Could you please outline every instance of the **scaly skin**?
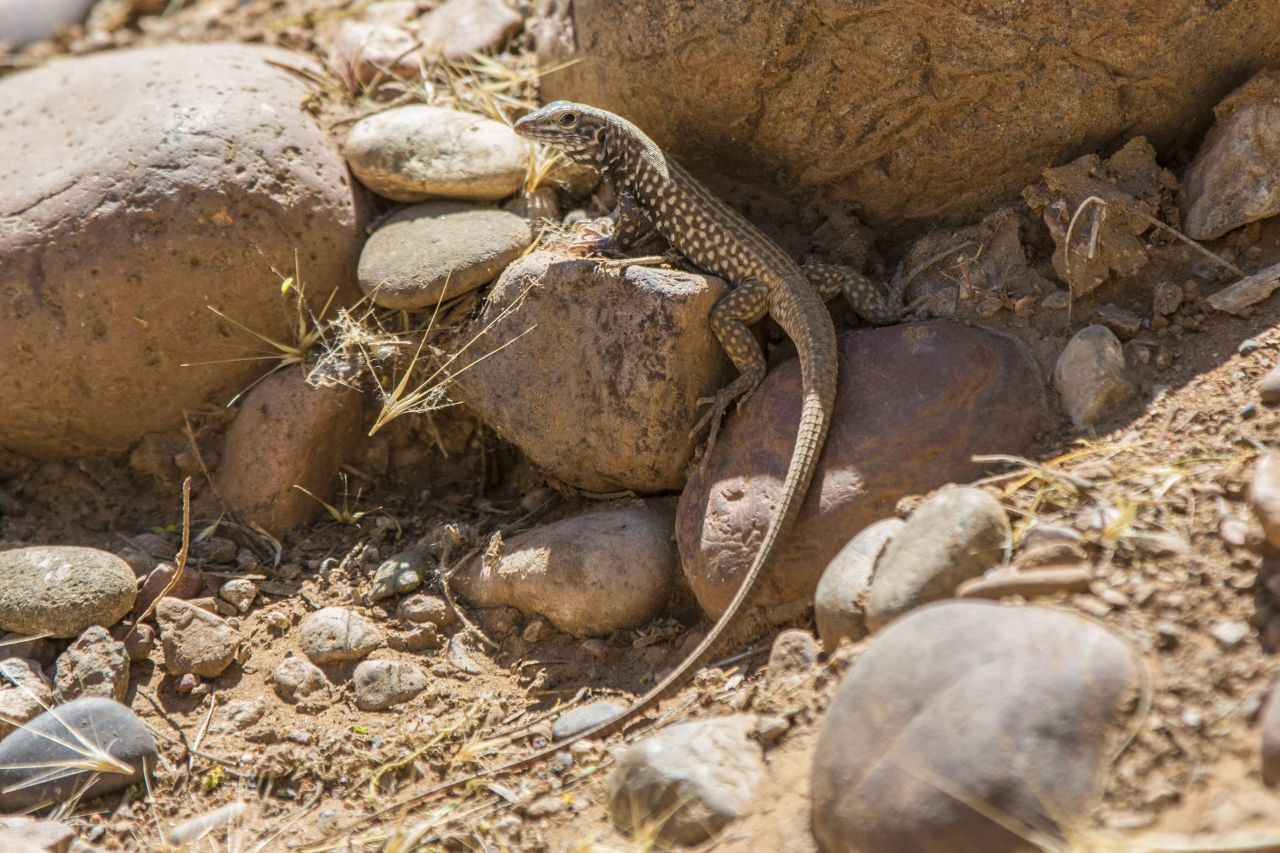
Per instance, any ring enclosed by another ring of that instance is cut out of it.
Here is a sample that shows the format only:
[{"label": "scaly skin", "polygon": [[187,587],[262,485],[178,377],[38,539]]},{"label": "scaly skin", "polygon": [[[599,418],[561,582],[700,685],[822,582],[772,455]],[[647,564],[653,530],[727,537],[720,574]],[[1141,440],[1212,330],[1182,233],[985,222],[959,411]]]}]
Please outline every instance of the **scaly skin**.
[{"label": "scaly skin", "polygon": [[[602,110],[562,101],[548,105],[517,121],[514,129],[523,136],[559,148],[576,161],[599,167],[668,241],[694,264],[725,279],[735,287],[713,310],[712,327],[741,375],[714,398],[698,429],[709,422],[712,441],[724,410],[736,400],[743,401],[765,376],[765,359],[748,326],[769,314],[793,340],[801,363],[803,402],[797,438],[775,514],[738,591],[711,631],[679,666],[620,715],[543,750],[481,774],[452,780],[381,813],[402,809],[475,781],[522,769],[555,755],[575,740],[608,736],[665,698],[709,659],[717,641],[755,594],[774,557],[780,539],[792,525],[806,493],[831,420],[836,391],[837,347],[834,326],[819,292],[793,260],[758,229],[707,190],[677,164],[667,159],[653,142],[630,122]],[[832,294],[840,289],[832,283],[823,290]]]}]

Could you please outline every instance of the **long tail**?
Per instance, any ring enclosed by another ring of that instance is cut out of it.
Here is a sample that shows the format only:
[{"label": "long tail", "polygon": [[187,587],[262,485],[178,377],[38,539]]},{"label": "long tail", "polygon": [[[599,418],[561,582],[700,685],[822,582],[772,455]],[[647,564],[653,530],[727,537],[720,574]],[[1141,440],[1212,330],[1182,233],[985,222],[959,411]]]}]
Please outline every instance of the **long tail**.
[{"label": "long tail", "polygon": [[409,808],[476,781],[514,772],[551,757],[577,740],[606,737],[621,729],[628,722],[661,701],[707,661],[721,637],[747,603],[755,596],[775,557],[779,541],[791,528],[807,493],[829,427],[835,399],[837,359],[836,333],[825,307],[807,282],[803,282],[804,292],[796,294],[777,319],[796,344],[801,363],[803,402],[797,437],[777,507],[758,550],[736,594],[709,633],[680,665],[620,714],[542,750],[487,771],[449,781],[402,802],[360,819],[354,826]]}]

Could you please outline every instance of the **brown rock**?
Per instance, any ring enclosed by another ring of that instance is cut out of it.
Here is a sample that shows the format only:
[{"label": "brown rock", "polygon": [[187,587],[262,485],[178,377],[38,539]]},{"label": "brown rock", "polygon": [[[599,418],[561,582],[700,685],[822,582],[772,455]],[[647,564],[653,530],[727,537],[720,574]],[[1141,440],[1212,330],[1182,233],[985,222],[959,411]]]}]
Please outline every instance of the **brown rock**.
[{"label": "brown rock", "polygon": [[415,78],[419,72],[421,59],[417,49],[418,43],[411,34],[400,27],[354,21],[344,21],[338,31],[330,51],[330,62],[335,72],[347,86],[350,92],[355,93],[377,82],[400,79],[405,80]]},{"label": "brown rock", "polygon": [[1244,224],[1280,214],[1280,177],[1277,173],[1277,161],[1280,156],[1280,71],[1264,71],[1238,88],[1214,108],[1216,123],[1204,140],[1184,178],[1179,200],[1186,234],[1196,240],[1212,240]]},{"label": "brown rock", "polygon": [[[838,409],[809,494],[792,531],[781,543],[779,555],[757,601],[765,605],[811,598],[820,574],[854,531],[891,514],[903,495],[926,492],[946,482],[970,480],[982,470],[971,458],[982,453],[1019,452],[1043,425],[1046,417],[1041,382],[1035,367],[1015,340],[945,320],[864,331],[841,339]],[[722,611],[740,583],[771,515],[794,442],[800,407],[800,380],[797,360],[792,359],[772,371],[741,412],[730,417],[707,463],[693,474],[679,501],[677,539],[686,575],[702,608],[714,616]]]},{"label": "brown rock", "polygon": [[160,628],[166,671],[175,676],[191,674],[204,678],[216,678],[233,662],[241,640],[240,634],[220,617],[199,608],[188,602],[164,597],[157,607],[157,618]]},{"label": "brown rock", "polygon": [[576,636],[602,635],[639,626],[661,614],[672,593],[673,580],[677,573],[677,555],[671,536],[674,520],[670,501],[654,500],[587,512],[510,538],[496,557],[476,558],[459,573],[453,584],[468,601],[480,607],[513,606],[525,613],[545,616],[557,629]]},{"label": "brown rock", "polygon": [[1280,364],[1270,369],[1259,383],[1258,387],[1260,399],[1267,405],[1275,405],[1280,404]]},{"label": "brown rock", "polygon": [[363,399],[357,391],[338,385],[311,387],[300,370],[290,367],[266,379],[247,395],[227,435],[226,446],[216,480],[225,502],[247,521],[255,522],[277,537],[306,522],[323,509],[318,501],[294,486],[301,486],[325,501],[333,497],[338,469],[359,438]]},{"label": "brown rock", "polygon": [[91,626],[57,658],[55,677],[56,698],[59,704],[84,696],[95,696],[113,699],[122,703],[127,691],[130,672],[130,660],[123,643],[113,639],[106,629],[99,626]]},{"label": "brown rock", "polygon": [[1100,626],[1070,613],[967,601],[932,604],[899,620],[878,636],[850,671],[832,700],[817,741],[811,775],[814,835],[823,851],[921,851],[927,853],[997,853],[1027,850],[1028,840],[1007,826],[1034,826],[1046,832],[1081,824],[1095,806],[1117,744],[1121,743],[1147,680],[1139,654]]},{"label": "brown rock", "polygon": [[1195,138],[1213,105],[1245,71],[1274,64],[1280,19],[1263,0],[1228,4],[1183,0],[1143,5],[1091,4],[1086,15],[1077,4],[1043,2],[1001,5],[999,13],[981,14],[971,4],[925,6],[906,0],[867,5],[768,2],[676,4],[663,0],[576,0],[542,4],[562,17],[532,22],[543,68],[576,55],[581,61],[541,80],[544,99],[570,98],[622,113],[697,172],[774,185],[814,204],[848,202],[874,228],[972,216],[1016,195],[1047,164],[1065,162],[1110,140],[1144,133],[1163,152]]},{"label": "brown rock", "polygon": [[457,376],[456,393],[504,438],[520,447],[536,465],[573,486],[595,492],[626,490],[648,493],[680,489],[695,445],[689,431],[701,411],[695,402],[727,383],[731,368],[709,324],[710,310],[727,288],[716,278],[646,267],[607,270],[590,261],[568,260],[547,252],[535,252],[511,264],[493,287],[478,325],[489,324],[524,295],[519,312],[498,323],[473,345],[474,356],[496,353]]},{"label": "brown rock", "polygon": [[352,278],[363,225],[363,198],[325,132],[299,105],[309,88],[296,74],[268,64],[307,65],[304,56],[259,46],[218,44],[119,50],[59,61],[0,79],[0,255],[0,364],[0,444],[28,454],[66,456],[106,450],[121,451],[145,434],[181,426],[183,410],[195,410],[215,393],[237,391],[262,372],[262,363],[233,359],[258,341],[209,310],[210,305],[265,336],[289,341],[296,323],[296,303],[281,296],[271,269],[289,270],[298,254],[308,292],[321,301],[337,288],[340,302],[360,296]]},{"label": "brown rock", "polygon": [[1267,542],[1272,548],[1280,548],[1280,452],[1272,451],[1261,456],[1258,461],[1248,491],[1248,501],[1257,519],[1261,525]]},{"label": "brown rock", "polygon": [[185,566],[179,577],[173,581],[178,568],[170,563],[162,563],[149,574],[141,587],[134,605],[134,613],[139,615],[148,611],[151,606],[162,594],[179,599],[188,600],[199,596],[204,586],[203,576],[201,572],[189,565]]},{"label": "brown rock", "polygon": [[1262,771],[1263,781],[1270,787],[1280,786],[1280,694],[1279,683],[1273,682],[1270,693],[1262,712],[1260,722],[1262,746]]},{"label": "brown rock", "polygon": [[521,15],[500,0],[448,0],[423,16],[418,21],[419,36],[426,52],[440,55],[449,60],[468,60],[471,54],[497,52],[520,27],[523,20]]},{"label": "brown rock", "polygon": [[1054,384],[1061,397],[1063,405],[1075,426],[1081,429],[1101,423],[1114,416],[1135,397],[1136,390],[1126,374],[1123,347],[1113,333],[1104,326],[1095,324],[1083,328],[1073,336],[1057,359],[1054,371]]}]

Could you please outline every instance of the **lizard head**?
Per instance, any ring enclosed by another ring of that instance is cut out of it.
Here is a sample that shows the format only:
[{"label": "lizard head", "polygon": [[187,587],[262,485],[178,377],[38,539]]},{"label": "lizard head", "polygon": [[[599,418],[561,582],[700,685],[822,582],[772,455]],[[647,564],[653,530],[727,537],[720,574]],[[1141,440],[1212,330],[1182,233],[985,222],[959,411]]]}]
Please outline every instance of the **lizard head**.
[{"label": "lizard head", "polygon": [[603,166],[608,156],[610,130],[615,120],[611,114],[588,106],[567,101],[555,101],[517,120],[513,127],[518,134],[526,138],[544,143],[562,151],[571,159],[577,162],[598,167]]}]

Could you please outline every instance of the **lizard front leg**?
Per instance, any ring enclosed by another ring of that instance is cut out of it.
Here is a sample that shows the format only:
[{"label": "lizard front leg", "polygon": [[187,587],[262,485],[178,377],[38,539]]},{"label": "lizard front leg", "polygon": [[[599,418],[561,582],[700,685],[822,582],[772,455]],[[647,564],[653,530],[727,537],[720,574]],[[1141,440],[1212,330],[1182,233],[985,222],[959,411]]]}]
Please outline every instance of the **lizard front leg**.
[{"label": "lizard front leg", "polygon": [[740,408],[764,378],[766,371],[766,362],[760,346],[748,326],[759,321],[768,313],[770,292],[768,286],[758,279],[748,279],[721,299],[711,312],[711,326],[726,353],[739,372],[739,376],[729,385],[713,396],[699,399],[697,404],[709,406],[691,432],[695,437],[705,428],[709,428],[702,459],[708,458],[727,408],[736,400]]},{"label": "lizard front leg", "polygon": [[904,312],[905,281],[901,275],[895,275],[889,286],[887,294],[883,294],[868,278],[850,267],[825,263],[805,264],[802,269],[806,276],[815,286],[824,302],[842,293],[857,315],[865,321],[874,325],[888,325],[900,320]]}]

